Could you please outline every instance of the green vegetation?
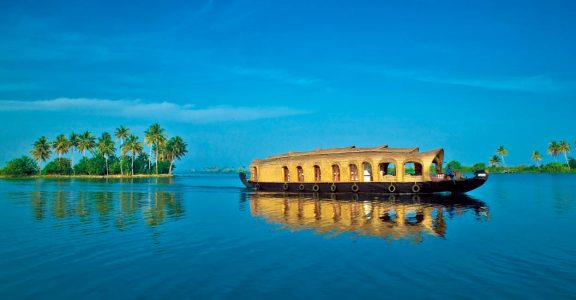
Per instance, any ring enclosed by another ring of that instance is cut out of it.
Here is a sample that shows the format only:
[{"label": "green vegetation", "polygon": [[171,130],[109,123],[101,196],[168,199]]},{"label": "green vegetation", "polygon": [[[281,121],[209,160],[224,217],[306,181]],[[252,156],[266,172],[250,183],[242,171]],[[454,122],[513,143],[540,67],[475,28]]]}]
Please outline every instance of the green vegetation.
[{"label": "green vegetation", "polygon": [[66,158],[57,158],[46,165],[42,171],[43,174],[48,175],[70,175],[74,172],[73,171],[72,165],[70,160]]},{"label": "green vegetation", "polygon": [[[115,142],[110,134],[104,131],[98,139],[88,130],[79,135],[73,132],[67,137],[63,134],[59,134],[52,142],[43,136],[34,142],[30,152],[32,158],[25,156],[9,161],[0,171],[0,175],[17,177],[22,176],[42,175],[53,176],[68,176],[72,175],[85,176],[104,176],[171,175],[175,167],[175,161],[181,159],[187,152],[187,145],[182,138],[178,136],[168,139],[164,129],[157,122],[145,131],[144,140],[149,149],[149,154],[144,153],[144,144],[140,141],[138,136],[131,134],[129,129],[123,125],[117,128],[114,134],[120,143],[117,148]],[[82,153],[82,157],[78,163],[74,165],[74,154],[77,150]],[[53,152],[58,156],[43,166],[50,158]],[[62,157],[70,152],[70,159]],[[151,159],[154,153],[154,160]]]},{"label": "green vegetation", "polygon": [[30,176],[39,173],[39,168],[35,161],[31,158],[27,156],[23,156],[20,158],[14,159],[7,162],[4,168],[0,170],[0,175],[9,176]]},{"label": "green vegetation", "polygon": [[[543,158],[540,152],[536,150],[533,151],[530,156],[530,160],[534,162],[534,165],[505,166],[504,157],[508,155],[508,151],[502,146],[497,147],[495,155],[494,155],[489,158],[489,168],[483,163],[477,163],[470,167],[468,166],[463,166],[459,167],[459,163],[453,161],[447,164],[453,170],[459,170],[465,172],[473,172],[479,170],[487,170],[492,173],[549,173],[553,174],[572,173],[576,173],[576,159],[568,157],[568,154],[571,150],[570,144],[564,140],[562,141],[552,141],[548,144],[547,153],[554,158],[554,162],[546,164],[541,164]],[[564,157],[565,163],[558,162],[558,158],[561,154]]]},{"label": "green vegetation", "polygon": [[447,165],[446,168],[450,168],[452,170],[461,170],[462,168],[461,163],[453,160],[454,161],[450,161]]}]

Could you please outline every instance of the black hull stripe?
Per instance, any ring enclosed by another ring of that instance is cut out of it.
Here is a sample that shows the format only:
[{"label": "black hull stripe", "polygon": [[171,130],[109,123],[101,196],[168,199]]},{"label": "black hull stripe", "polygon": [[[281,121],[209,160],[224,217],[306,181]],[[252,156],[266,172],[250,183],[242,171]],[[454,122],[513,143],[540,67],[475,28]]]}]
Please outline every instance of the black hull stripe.
[{"label": "black hull stripe", "polygon": [[[485,183],[487,179],[479,178],[471,178],[471,179],[421,182],[414,183],[404,182],[398,183],[394,182],[390,183],[384,182],[360,182],[354,183],[350,182],[344,183],[340,182],[336,183],[293,183],[249,182],[250,187],[261,191],[274,192],[312,192],[327,193],[336,192],[379,193],[402,194],[426,194],[446,192],[459,193],[465,193],[479,187]],[[354,185],[359,189],[356,191]],[[413,186],[418,184],[418,187]],[[393,185],[394,188],[389,187]]]}]

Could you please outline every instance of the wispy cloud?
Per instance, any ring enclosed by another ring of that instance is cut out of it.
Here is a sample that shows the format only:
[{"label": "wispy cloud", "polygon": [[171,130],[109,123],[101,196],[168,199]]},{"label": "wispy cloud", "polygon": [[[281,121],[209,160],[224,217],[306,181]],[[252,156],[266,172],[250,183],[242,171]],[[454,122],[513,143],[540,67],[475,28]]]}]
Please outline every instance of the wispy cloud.
[{"label": "wispy cloud", "polygon": [[138,100],[118,100],[75,98],[56,98],[58,99],[31,101],[0,100],[0,112],[23,111],[62,112],[68,111],[103,116],[164,120],[192,123],[203,123],[237,121],[248,121],[305,114],[307,111],[300,110],[284,107],[251,107],[219,106],[200,108],[188,104],[184,105],[168,102],[146,102]]},{"label": "wispy cloud", "polygon": [[278,69],[251,69],[241,68],[237,67],[232,69],[233,73],[241,75],[254,76],[273,80],[285,83],[297,85],[302,86],[308,86],[316,84],[324,83],[324,80],[317,78],[297,76],[289,73],[285,71]]},{"label": "wispy cloud", "polygon": [[493,78],[471,77],[462,77],[452,76],[444,73],[420,70],[403,69],[373,68],[360,68],[364,71],[375,73],[392,78],[398,78],[437,84],[455,85],[494,90],[522,91],[529,92],[559,92],[574,91],[575,87],[574,83],[560,80],[551,76],[542,74],[533,76],[511,77],[502,77],[494,76]]},{"label": "wispy cloud", "polygon": [[556,92],[569,90],[574,88],[565,84],[565,83],[544,75],[536,75],[538,76],[522,77],[515,77],[492,79],[485,79],[437,77],[423,77],[417,78],[417,80],[427,82],[443,84],[457,85],[473,87],[486,89],[519,91],[538,92]]}]

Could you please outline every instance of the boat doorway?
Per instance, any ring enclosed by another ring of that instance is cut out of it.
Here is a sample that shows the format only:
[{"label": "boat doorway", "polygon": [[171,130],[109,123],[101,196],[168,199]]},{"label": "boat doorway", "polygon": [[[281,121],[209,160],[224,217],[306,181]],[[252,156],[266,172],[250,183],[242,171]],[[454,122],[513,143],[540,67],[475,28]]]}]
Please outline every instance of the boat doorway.
[{"label": "boat doorway", "polygon": [[303,168],[300,166],[298,166],[297,169],[298,181],[300,182],[304,182],[304,175]]},{"label": "boat doorway", "polygon": [[339,182],[340,180],[340,169],[338,165],[335,164],[333,165],[332,166],[333,182]]},{"label": "boat doorway", "polygon": [[315,182],[320,182],[321,180],[321,170],[319,166],[318,165],[314,165],[314,176]]},{"label": "boat doorway", "polygon": [[359,179],[358,168],[355,164],[351,164],[349,165],[350,171],[350,181],[358,181]]},{"label": "boat doorway", "polygon": [[284,166],[283,169],[283,174],[284,182],[288,182],[290,181],[290,177],[289,170],[287,166]]},{"label": "boat doorway", "polygon": [[365,182],[369,182],[373,181],[372,172],[372,167],[370,163],[366,162],[364,162],[363,165],[363,181]]}]

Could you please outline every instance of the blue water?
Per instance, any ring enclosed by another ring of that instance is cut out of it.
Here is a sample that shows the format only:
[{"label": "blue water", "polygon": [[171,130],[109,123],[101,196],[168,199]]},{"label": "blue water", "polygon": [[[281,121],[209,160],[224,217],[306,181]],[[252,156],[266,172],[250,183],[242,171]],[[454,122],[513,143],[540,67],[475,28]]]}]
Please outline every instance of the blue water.
[{"label": "blue water", "polygon": [[346,196],[285,195],[253,194],[243,190],[235,175],[210,175],[178,176],[172,179],[114,180],[0,180],[0,294],[2,299],[39,299],[246,298],[304,298],[308,299],[363,298],[432,298],[483,299],[487,298],[558,299],[576,299],[576,177],[572,175],[507,175],[492,175],[486,185],[470,193],[469,198],[368,196],[356,200]]}]

